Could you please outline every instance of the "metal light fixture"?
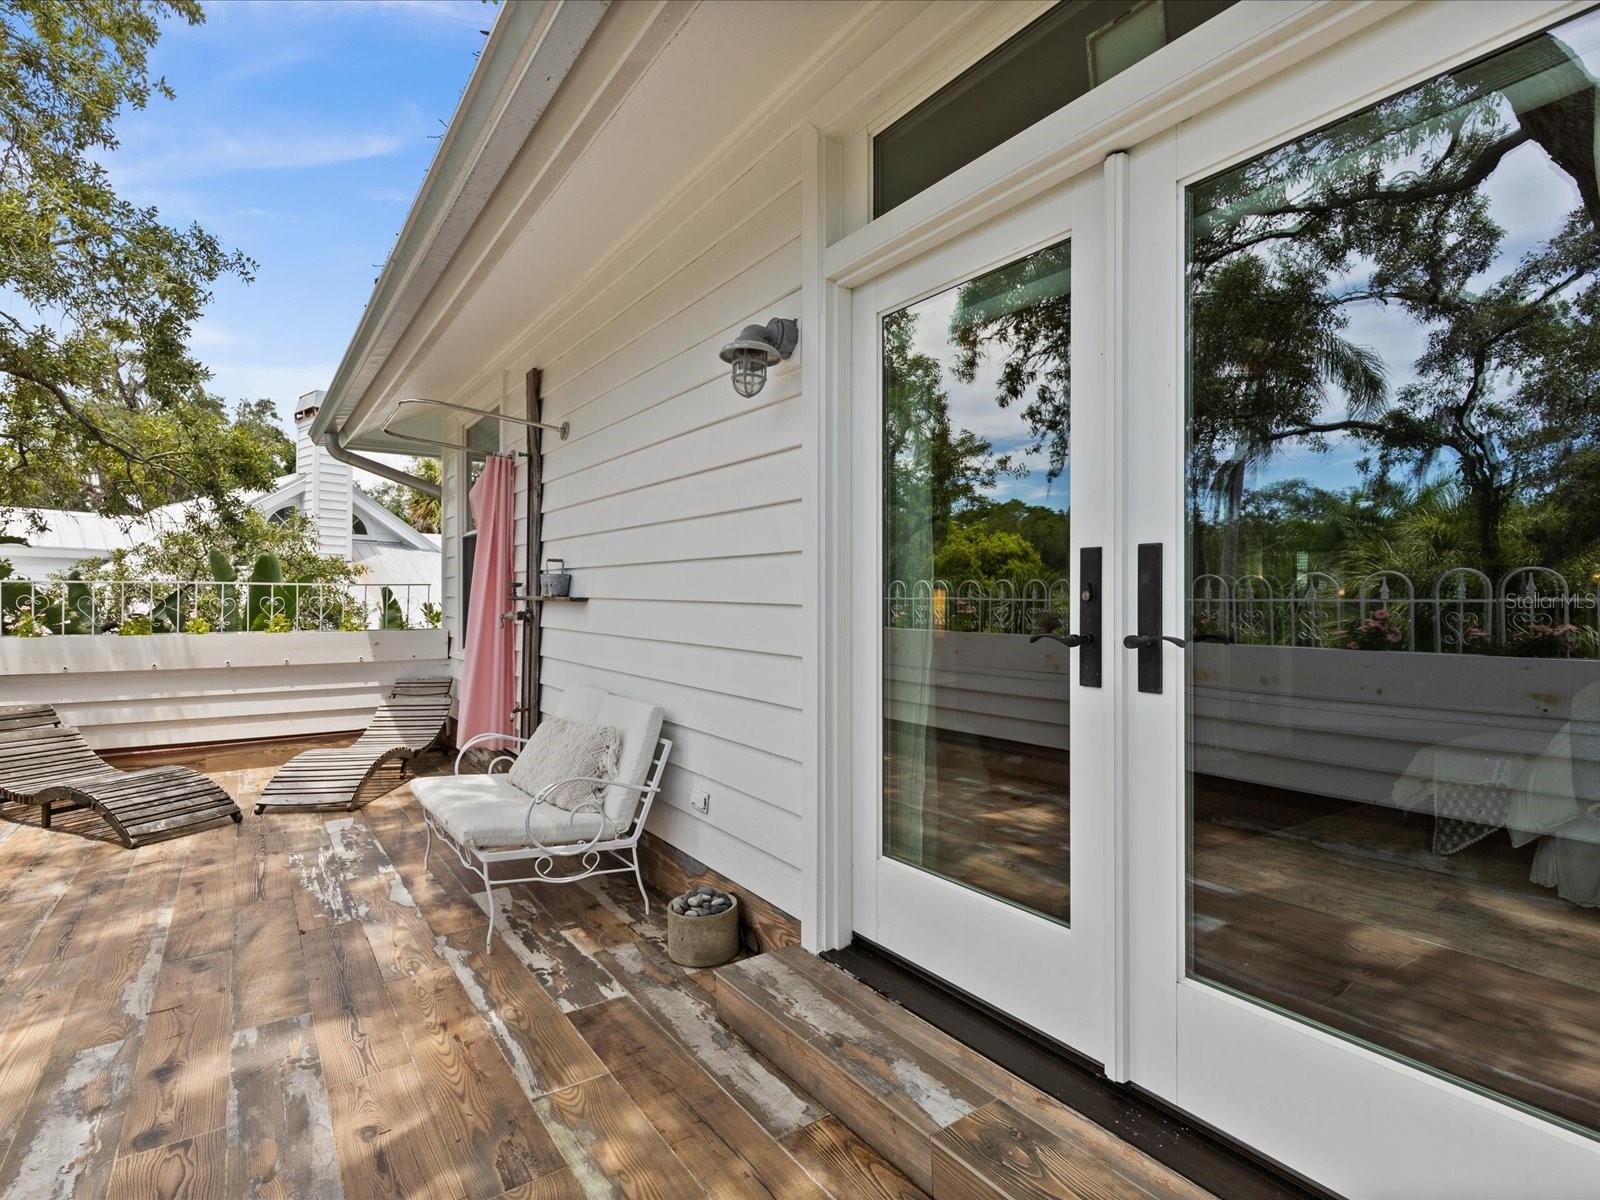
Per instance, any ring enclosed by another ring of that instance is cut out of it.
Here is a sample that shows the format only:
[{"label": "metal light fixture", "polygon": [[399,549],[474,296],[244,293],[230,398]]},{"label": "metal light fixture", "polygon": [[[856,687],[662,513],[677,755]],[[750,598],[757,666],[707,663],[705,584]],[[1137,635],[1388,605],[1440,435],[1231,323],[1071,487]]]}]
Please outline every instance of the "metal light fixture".
[{"label": "metal light fixture", "polygon": [[765,385],[768,368],[791,356],[798,342],[798,324],[794,319],[774,318],[765,325],[747,325],[736,339],[723,347],[720,352],[721,361],[731,364],[731,377],[734,389],[742,398],[754,398]]}]

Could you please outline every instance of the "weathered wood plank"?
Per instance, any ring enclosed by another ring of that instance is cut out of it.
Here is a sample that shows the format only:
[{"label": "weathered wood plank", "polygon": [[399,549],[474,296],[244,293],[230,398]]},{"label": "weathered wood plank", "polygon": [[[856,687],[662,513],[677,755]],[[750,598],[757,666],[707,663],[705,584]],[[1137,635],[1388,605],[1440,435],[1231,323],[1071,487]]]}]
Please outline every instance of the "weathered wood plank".
[{"label": "weathered wood plank", "polygon": [[[110,863],[102,865],[91,860],[74,873],[67,891],[51,907],[48,918],[38,926],[32,938],[22,942],[23,955],[17,965],[25,967],[92,952],[105,924],[116,911],[120,892],[133,864],[133,857],[124,853]],[[5,954],[5,948],[0,945],[0,956]],[[17,937],[23,937],[23,931],[18,928]]]},{"label": "weathered wood plank", "polygon": [[34,1093],[33,1101],[18,1123],[11,1151],[0,1168],[0,1200],[99,1200],[110,1195],[109,1185],[139,1042],[138,1034],[56,1053]]},{"label": "weathered wood plank", "polygon": [[234,947],[233,1028],[244,1029],[267,1024],[310,1010],[309,987],[300,943],[301,937],[292,900],[274,899],[247,906],[236,914],[237,929]]},{"label": "weathered wood plank", "polygon": [[435,932],[425,919],[403,879],[370,828],[358,818],[345,818],[329,822],[330,832],[350,860],[361,864],[366,873],[345,879],[345,891],[364,909],[363,928],[386,981],[445,966],[434,949]]},{"label": "weathered wood plank", "polygon": [[503,950],[497,954],[484,953],[481,931],[471,930],[438,938],[437,948],[506,1057],[523,1092],[530,1099],[604,1073],[604,1065],[529,971]]},{"label": "weathered wood plank", "polygon": [[226,1200],[226,1131],[218,1129],[139,1153],[120,1155],[114,1164],[109,1194],[117,1200]]},{"label": "weathered wood plank", "polygon": [[943,1130],[934,1140],[933,1192],[943,1200],[992,1200],[996,1196],[1011,1200],[1078,1200],[1085,1197],[1135,1197],[1164,1200],[1168,1197],[1204,1195],[1186,1183],[1178,1191],[1151,1187],[1148,1180],[1135,1180],[1119,1172],[1115,1161],[1097,1157],[1082,1146],[1060,1138],[1001,1101],[995,1101]]},{"label": "weathered wood plank", "polygon": [[259,1027],[237,1031],[232,1038],[232,1066],[227,1114],[227,1196],[280,1200],[341,1200],[344,1194],[332,1129],[329,1102],[310,1016],[300,1015]]},{"label": "weathered wood plank", "polygon": [[589,1195],[579,1183],[577,1177],[569,1170],[564,1169],[506,1192],[494,1200],[590,1200]]},{"label": "weathered wood plank", "polygon": [[831,1115],[796,1131],[782,1140],[783,1144],[820,1184],[841,1200],[927,1200],[927,1194],[917,1187],[891,1164]]},{"label": "weathered wood plank", "polygon": [[724,1019],[748,1041],[776,1062],[841,1120],[926,1191],[932,1184],[932,1135],[988,1103],[991,1097],[942,1061],[895,1037],[871,1019],[845,1008],[776,955],[766,954],[717,970],[717,1005]]},{"label": "weathered wood plank", "polygon": [[132,1097],[122,1125],[121,1149],[125,1152],[148,1151],[222,1127],[226,1118],[231,1039],[228,999],[225,994],[192,999],[153,1012],[146,1027],[134,1071]]},{"label": "weathered wood plank", "polygon": [[[496,934],[565,1013],[626,995],[626,990],[596,958],[551,924],[549,917],[524,894],[505,887],[494,889],[497,916]],[[476,900],[483,906],[482,896]]]},{"label": "weathered wood plank", "polygon": [[465,1194],[451,1150],[445,1143],[423,1097],[423,1085],[416,1066],[409,1062],[330,1089],[329,1098],[335,1140],[347,1196],[360,1200],[370,1197],[394,1197],[409,1200],[456,1200]]},{"label": "weathered wood plank", "polygon": [[728,1095],[694,1059],[651,1020],[632,999],[621,999],[583,1009],[571,1018],[623,1087],[699,1183],[713,1196],[768,1198],[818,1196],[822,1191],[783,1147]]},{"label": "weathered wood plank", "polygon": [[0,992],[0,1162],[4,1162],[40,1080],[48,1070],[63,1021],[71,1011],[73,995],[80,981],[82,960],[59,960],[14,973]]},{"label": "weathered wood plank", "polygon": [[359,925],[350,923],[309,931],[301,937],[308,980],[311,1009],[324,1074],[331,1087],[397,1066],[410,1058],[372,953]]},{"label": "weathered wood plank", "polygon": [[1204,1195],[1202,1191],[1111,1132],[1025,1082],[892,1001],[856,981],[837,968],[795,947],[777,951],[777,955],[831,996],[871,1018],[896,1037],[941,1060],[973,1081],[975,1085],[1091,1156],[1119,1164],[1119,1169],[1156,1195]]},{"label": "weathered wood plank", "polygon": [[607,1074],[543,1096],[535,1101],[535,1107],[586,1195],[615,1196],[624,1180],[629,1193],[658,1200],[686,1200],[706,1196],[619,1083]]},{"label": "weathered wood plank", "polygon": [[294,901],[302,930],[311,930],[366,919],[366,905],[349,893],[345,882],[374,867],[376,860],[368,856],[362,859],[360,846],[345,844],[340,826],[340,841],[333,841],[334,830],[319,820],[314,835],[308,831],[307,838],[320,835],[312,849],[293,849],[288,856],[288,865],[296,880]]},{"label": "weathered wood plank", "polygon": [[428,869],[422,865],[426,840],[425,831],[409,819],[400,800],[415,805],[406,788],[363,809],[362,817],[373,831],[424,917],[436,934],[447,934],[482,925],[485,918],[471,887],[465,885],[451,868],[455,854],[442,844],[436,844]]},{"label": "weathered wood plank", "polygon": [[121,891],[125,906],[106,927],[93,954],[85,958],[85,976],[77,995],[72,1015],[63,1036],[73,1050],[126,1039],[142,1025],[152,1005],[173,912],[164,888],[142,886]]},{"label": "weathered wood plank", "polygon": [[775,1137],[781,1138],[825,1116],[827,1112],[732,1032],[717,1014],[712,1004],[689,981],[686,972],[648,944],[630,944],[602,953],[601,958],[640,1003]]},{"label": "weathered wood plank", "polygon": [[452,972],[443,968],[395,980],[387,984],[423,1085],[425,1102],[454,1156],[465,1193],[472,1198],[489,1198],[562,1168],[564,1160],[533,1111],[501,1053]]}]

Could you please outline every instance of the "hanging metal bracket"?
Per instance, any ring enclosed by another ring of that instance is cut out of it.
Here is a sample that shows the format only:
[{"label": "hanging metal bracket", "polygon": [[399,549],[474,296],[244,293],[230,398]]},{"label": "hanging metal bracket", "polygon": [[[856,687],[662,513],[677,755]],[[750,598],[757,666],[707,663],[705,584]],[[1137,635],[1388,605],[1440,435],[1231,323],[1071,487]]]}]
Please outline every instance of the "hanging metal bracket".
[{"label": "hanging metal bracket", "polygon": [[447,408],[480,416],[491,416],[501,420],[558,434],[559,438],[564,441],[568,438],[570,430],[570,422],[563,422],[558,425],[544,422],[536,419],[530,419],[499,413],[488,413],[460,404],[425,398],[404,398],[397,402],[396,411],[407,405],[426,405]]},{"label": "hanging metal bracket", "polygon": [[463,443],[436,439],[423,438],[391,430],[388,425],[399,415],[397,410],[388,417],[379,428],[384,435],[393,439],[432,449],[447,449],[459,451],[474,455],[486,456],[492,454],[504,454],[517,458],[528,458],[527,452],[520,450],[505,452],[487,450],[483,448],[470,446]]}]

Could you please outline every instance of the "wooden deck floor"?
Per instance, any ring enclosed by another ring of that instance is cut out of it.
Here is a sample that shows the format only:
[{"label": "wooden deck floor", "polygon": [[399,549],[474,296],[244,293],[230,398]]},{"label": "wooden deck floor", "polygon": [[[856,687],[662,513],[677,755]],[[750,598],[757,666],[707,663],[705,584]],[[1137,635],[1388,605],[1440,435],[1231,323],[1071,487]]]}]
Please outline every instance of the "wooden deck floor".
[{"label": "wooden deck floor", "polygon": [[[422,870],[423,837],[407,787],[353,814],[274,814],[130,852],[101,838],[87,815],[46,833],[30,813],[8,807],[0,824],[0,1199],[264,1197],[286,1200],[392,1197],[552,1200],[583,1196],[920,1197],[920,1191],[722,1025],[709,1000],[710,977],[677,968],[665,958],[662,931],[623,885],[504,890],[505,936],[492,956],[483,953],[484,912],[448,858]],[[249,766],[226,753],[188,760],[213,775],[247,807],[271,771],[257,749]]]}]

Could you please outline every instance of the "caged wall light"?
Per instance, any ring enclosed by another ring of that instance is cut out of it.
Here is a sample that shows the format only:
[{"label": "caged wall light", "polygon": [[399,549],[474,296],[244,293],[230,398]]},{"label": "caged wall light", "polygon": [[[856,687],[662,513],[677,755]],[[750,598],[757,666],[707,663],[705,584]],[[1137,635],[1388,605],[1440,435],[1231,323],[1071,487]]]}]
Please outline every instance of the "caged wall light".
[{"label": "caged wall light", "polygon": [[731,364],[731,378],[735,391],[744,398],[754,398],[765,385],[768,368],[791,356],[798,342],[798,324],[794,319],[775,318],[763,325],[747,325],[736,339],[723,347],[720,352],[721,361]]}]

